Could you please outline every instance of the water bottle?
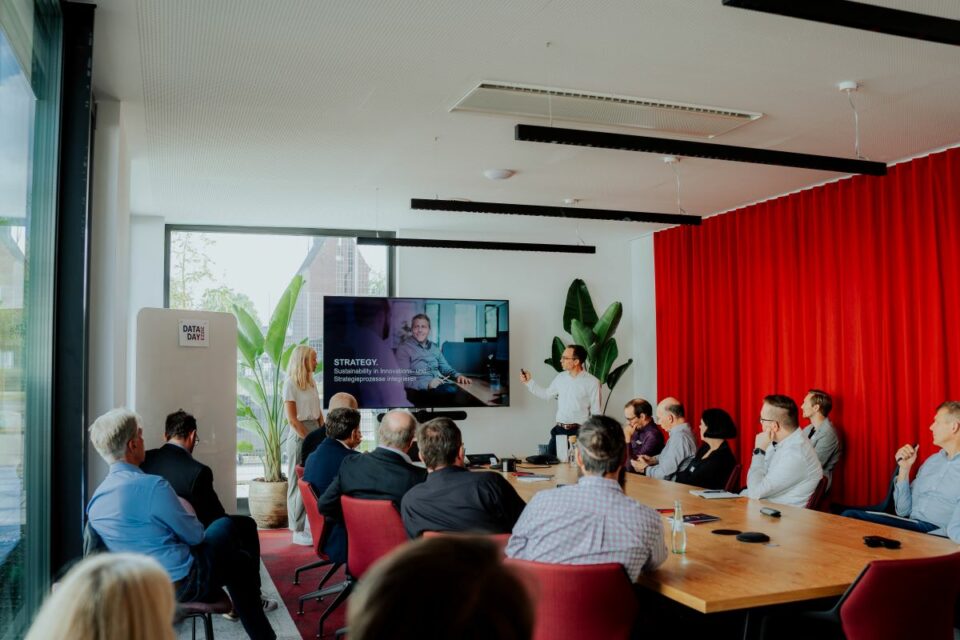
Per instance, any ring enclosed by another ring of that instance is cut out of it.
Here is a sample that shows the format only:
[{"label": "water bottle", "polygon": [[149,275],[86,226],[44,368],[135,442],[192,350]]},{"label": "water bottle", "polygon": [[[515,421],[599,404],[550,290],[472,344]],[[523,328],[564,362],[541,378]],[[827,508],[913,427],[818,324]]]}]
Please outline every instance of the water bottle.
[{"label": "water bottle", "polygon": [[577,436],[572,435],[567,438],[568,442],[568,446],[567,459],[568,464],[572,466],[576,466],[576,450]]},{"label": "water bottle", "polygon": [[678,499],[675,503],[671,530],[672,534],[672,552],[676,554],[685,554],[686,548],[686,535],[681,504]]}]

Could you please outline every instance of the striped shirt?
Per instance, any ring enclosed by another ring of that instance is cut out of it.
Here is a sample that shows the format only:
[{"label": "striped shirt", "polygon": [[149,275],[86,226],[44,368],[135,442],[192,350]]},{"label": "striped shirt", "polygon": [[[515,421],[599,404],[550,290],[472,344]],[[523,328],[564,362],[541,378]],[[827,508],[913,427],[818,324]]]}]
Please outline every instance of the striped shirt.
[{"label": "striped shirt", "polygon": [[538,492],[524,510],[516,524],[506,549],[507,557],[553,564],[589,564],[618,563],[623,565],[632,581],[636,581],[641,572],[654,570],[666,560],[667,550],[664,540],[664,526],[660,515],[652,509],[626,496],[616,481],[596,476],[585,476],[575,485]]}]

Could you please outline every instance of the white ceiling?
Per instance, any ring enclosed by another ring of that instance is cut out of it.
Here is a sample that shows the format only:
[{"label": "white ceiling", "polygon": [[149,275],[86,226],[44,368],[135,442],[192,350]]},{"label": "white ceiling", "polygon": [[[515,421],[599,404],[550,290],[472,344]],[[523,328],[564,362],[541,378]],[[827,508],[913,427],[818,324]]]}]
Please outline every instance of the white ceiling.
[{"label": "white ceiling", "polygon": [[[133,162],[132,212],[162,215],[175,222],[381,228],[459,228],[465,231],[534,230],[544,220],[408,211],[411,196],[559,205],[564,197],[580,198],[584,207],[676,212],[673,172],[655,155],[513,141],[515,118],[457,112],[448,109],[481,80],[496,80],[710,105],[765,113],[763,118],[714,140],[719,143],[828,155],[853,157],[853,115],[836,82],[858,80],[863,86],[854,97],[860,112],[862,152],[872,160],[894,161],[960,142],[960,48],[722,7],[721,0],[424,0],[408,1],[340,0],[97,0],[94,81],[97,98],[122,100]],[[705,216],[840,177],[833,173],[684,158],[680,166],[684,210]],[[875,4],[960,19],[958,0],[873,0]],[[516,169],[516,177],[499,183],[484,179],[483,168]],[[624,232],[638,235],[658,226],[628,223]],[[559,126],[590,128],[582,124],[555,122]]]}]

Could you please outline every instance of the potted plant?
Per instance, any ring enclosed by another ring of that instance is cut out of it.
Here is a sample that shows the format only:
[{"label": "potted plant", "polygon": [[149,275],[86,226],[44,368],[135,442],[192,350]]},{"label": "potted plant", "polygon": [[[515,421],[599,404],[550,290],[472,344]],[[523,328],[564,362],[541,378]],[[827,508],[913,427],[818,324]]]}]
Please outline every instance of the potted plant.
[{"label": "potted plant", "polygon": [[251,481],[249,491],[249,506],[251,514],[260,528],[278,528],[287,526],[286,496],[288,480],[283,473],[282,460],[283,445],[289,432],[282,393],[289,357],[298,343],[286,344],[289,324],[304,279],[297,274],[292,280],[280,298],[273,312],[265,335],[249,313],[235,303],[232,307],[238,322],[238,383],[237,416],[240,427],[259,436],[263,443],[264,476]]},{"label": "potted plant", "polygon": [[[585,282],[581,279],[575,279],[569,287],[563,314],[563,329],[572,336],[574,343],[582,346],[588,351],[586,370],[609,388],[603,407],[604,415],[614,387],[632,363],[633,359],[613,368],[613,365],[619,355],[617,344],[613,336],[622,318],[623,306],[618,300],[610,304],[602,315],[598,317]],[[544,362],[553,366],[556,371],[562,371],[561,357],[568,343],[558,337],[554,337],[550,357]]]}]

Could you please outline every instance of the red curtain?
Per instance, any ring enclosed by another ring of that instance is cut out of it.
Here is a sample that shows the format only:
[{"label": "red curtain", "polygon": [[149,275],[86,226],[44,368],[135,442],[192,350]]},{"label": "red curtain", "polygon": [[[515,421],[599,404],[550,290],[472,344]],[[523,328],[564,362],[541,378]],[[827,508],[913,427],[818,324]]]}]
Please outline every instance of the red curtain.
[{"label": "red curtain", "polygon": [[749,463],[764,394],[788,394],[800,404],[808,388],[820,388],[832,394],[835,405],[830,417],[843,434],[845,452],[835,477],[832,500],[862,505],[883,497],[894,465],[894,452],[899,445],[920,443],[921,460],[936,452],[928,429],[936,408],[943,400],[960,399],[960,149],[953,149],[892,167],[886,177],[855,177],[707,219],[701,227],[677,227],[655,235],[658,396],[675,396],[688,407],[688,419],[696,426],[703,409],[717,406],[731,412],[741,432],[735,449],[741,462]]}]

